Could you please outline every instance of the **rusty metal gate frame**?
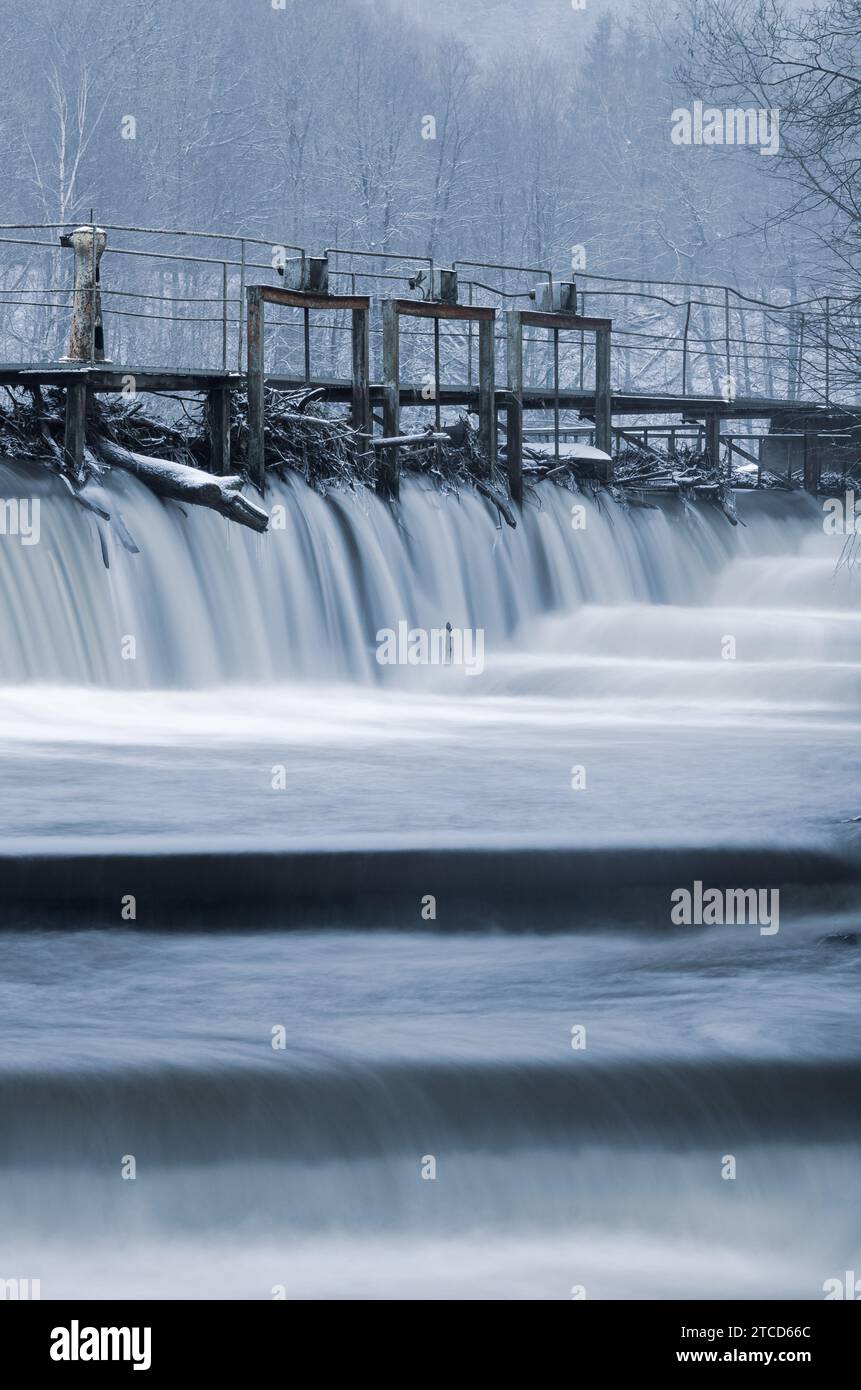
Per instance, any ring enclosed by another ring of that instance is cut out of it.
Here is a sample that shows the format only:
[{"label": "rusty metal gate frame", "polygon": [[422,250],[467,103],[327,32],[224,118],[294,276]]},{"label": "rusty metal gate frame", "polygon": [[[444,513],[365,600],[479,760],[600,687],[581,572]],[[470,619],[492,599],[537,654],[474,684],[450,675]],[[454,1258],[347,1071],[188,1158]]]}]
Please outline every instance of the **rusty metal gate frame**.
[{"label": "rusty metal gate frame", "polygon": [[262,493],[265,489],[264,423],[264,395],[265,379],[264,356],[265,303],[306,310],[350,310],[352,317],[352,397],[351,418],[354,429],[370,438],[372,431],[369,383],[369,333],[370,297],[355,295],[325,295],[284,289],[263,285],[246,286],[247,324],[247,383],[249,418],[248,467],[250,476]]},{"label": "rusty metal gate frame", "polygon": [[[392,298],[382,300],[384,417],[384,438],[394,438],[400,435],[400,316],[432,319],[437,332],[441,320],[479,323],[479,436],[489,472],[496,461],[495,360],[494,336],[496,313],[494,308],[446,304],[441,302]],[[382,496],[396,501],[399,494],[399,452],[397,444],[380,449],[375,489]],[[435,405],[439,417],[440,385],[438,378],[438,363],[435,361],[437,376],[435,380]],[[438,338],[435,333],[435,359],[438,358]]]},{"label": "rusty metal gate frame", "polygon": [[595,383],[595,446],[612,455],[612,406],[610,377],[612,320],[564,313],[514,309],[506,311],[507,327],[507,380],[510,399],[507,408],[507,464],[510,494],[519,504],[523,499],[522,464],[523,429],[523,326],[545,328],[553,331],[554,355],[554,434],[558,455],[559,403],[558,341],[560,331],[592,332],[596,336]]}]

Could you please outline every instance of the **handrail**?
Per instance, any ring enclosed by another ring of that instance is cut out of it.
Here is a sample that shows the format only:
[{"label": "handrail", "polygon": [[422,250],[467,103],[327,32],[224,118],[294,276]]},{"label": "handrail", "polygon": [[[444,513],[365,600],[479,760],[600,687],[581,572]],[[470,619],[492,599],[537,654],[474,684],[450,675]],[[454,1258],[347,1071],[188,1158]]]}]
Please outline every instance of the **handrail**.
[{"label": "handrail", "polygon": [[[704,363],[710,363],[710,380],[722,369],[729,380],[749,369],[756,382],[784,391],[789,402],[799,397],[802,387],[828,401],[848,383],[857,342],[861,339],[861,296],[832,291],[780,303],[716,282],[616,276],[585,270],[565,274],[576,279],[581,297],[591,299],[640,300],[657,306],[652,322],[638,322],[636,314],[614,315],[614,347],[625,367],[625,382],[682,382],[681,395],[694,394],[704,378]],[[105,231],[161,240],[154,245],[107,245],[105,255],[177,266],[162,294],[132,287],[147,281],[130,270],[118,287],[99,285],[101,297],[113,300],[112,316],[171,325],[222,322],[222,366],[226,366],[228,329],[238,324],[240,364],[243,326],[242,305],[248,272],[275,273],[277,265],[248,259],[254,247],[275,247],[307,256],[306,249],[293,243],[233,232],[98,223]],[[20,309],[49,311],[40,322],[44,345],[57,342],[60,316],[68,312],[71,287],[37,284],[38,257],[16,256],[9,285],[0,284],[0,309],[6,310],[6,333],[16,345],[28,339]],[[338,261],[330,270],[332,278],[399,283],[409,276],[395,267],[428,266],[433,283],[434,257],[417,252],[337,246],[324,252]],[[491,273],[460,280],[469,290],[469,302],[514,302],[535,294],[533,289],[510,290],[493,283],[496,273],[540,276],[551,285],[560,278],[549,267],[457,259],[452,268]],[[58,252],[57,241],[39,238],[38,233],[95,225],[91,211],[89,222],[62,221],[0,224],[0,264],[8,246]],[[221,272],[221,286],[208,295],[209,281],[184,271],[196,266]],[[166,244],[169,240],[206,239],[208,255]],[[468,342],[471,381],[472,334],[446,328],[445,337]],[[327,326],[334,358],[341,327],[334,320]],[[189,315],[188,307],[218,305],[221,313]],[[119,307],[119,301],[135,299],[153,311]],[[760,367],[766,361],[775,364],[776,384]],[[419,329],[404,335],[420,339],[431,336]],[[195,352],[195,340],[187,336],[184,351]],[[541,347],[544,339],[527,335],[525,341]],[[211,243],[224,243],[224,255],[217,255]],[[161,352],[168,340],[160,329]],[[581,345],[581,386],[585,355]],[[675,363],[682,358],[680,378]]]}]

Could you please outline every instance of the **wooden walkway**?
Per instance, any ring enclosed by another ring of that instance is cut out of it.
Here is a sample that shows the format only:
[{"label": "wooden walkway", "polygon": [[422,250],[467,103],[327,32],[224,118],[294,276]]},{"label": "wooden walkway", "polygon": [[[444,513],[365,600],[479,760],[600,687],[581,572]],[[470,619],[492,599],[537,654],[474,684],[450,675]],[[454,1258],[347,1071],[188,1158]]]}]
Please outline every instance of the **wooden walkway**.
[{"label": "wooden walkway", "polygon": [[[0,363],[0,385],[24,389],[51,386],[67,391],[66,448],[73,467],[79,468],[83,453],[87,393],[194,393],[208,398],[212,472],[227,474],[231,468],[228,422],[229,392],[248,392],[248,374],[214,369],[178,368],[163,370],[114,363],[86,364],[48,362],[31,364]],[[708,447],[716,458],[721,442],[721,421],[768,420],[772,425],[790,421],[800,431],[818,419],[823,429],[839,427],[841,412],[825,409],[821,402],[737,396],[732,402],[713,396],[609,392],[609,418],[668,417],[703,425]],[[507,418],[509,433],[512,414],[573,411],[586,421],[596,422],[601,404],[594,389],[522,387],[516,394],[509,387],[493,388],[492,415]],[[356,391],[353,380],[329,378],[314,379],[265,373],[262,378],[263,387],[286,391],[323,390],[326,402],[354,404]],[[437,398],[441,407],[461,407],[477,414],[482,408],[482,386],[440,385]],[[392,410],[392,384],[367,381],[368,418],[375,408],[390,410],[385,434],[399,432]],[[429,406],[424,384],[400,381],[397,385],[397,409]],[[522,462],[505,458],[513,499],[522,500]],[[815,444],[808,452],[804,486],[816,491],[819,469]],[[388,458],[389,479],[381,479],[380,491],[397,496],[397,462]],[[262,458],[251,470],[256,483],[264,486]]]},{"label": "wooden walkway", "polygon": [[[803,486],[816,492],[820,474],[819,434],[849,418],[855,430],[857,417],[815,401],[693,394],[641,393],[611,388],[612,321],[561,310],[505,309],[458,304],[456,290],[445,300],[382,298],[382,380],[371,381],[369,365],[370,297],[329,293],[324,261],[315,263],[324,289],[289,289],[259,284],[245,285],[246,371],[172,367],[161,370],[101,359],[101,311],[91,285],[77,291],[78,341],[89,342],[88,360],[0,364],[0,386],[25,389],[53,386],[66,392],[65,447],[71,469],[79,475],[83,459],[88,397],[95,393],[194,393],[206,396],[213,473],[230,473],[230,393],[247,393],[249,421],[245,468],[262,493],[265,489],[265,389],[319,391],[324,401],[349,405],[353,427],[374,446],[375,424],[383,428],[376,456],[377,491],[391,500],[399,495],[399,457],[400,411],[413,406],[435,411],[437,431],[442,407],[463,407],[478,415],[482,455],[489,470],[503,453],[512,500],[522,502],[524,418],[526,414],[552,414],[554,440],[559,444],[561,411],[572,412],[593,425],[595,445],[611,457],[614,435],[632,443],[631,427],[613,426],[613,419],[662,417],[700,425],[709,458],[719,464],[723,421],[766,420],[803,432]],[[348,379],[309,375],[308,335],[311,312],[347,313],[351,321],[351,374]],[[268,304],[304,311],[306,375],[299,376],[265,372],[265,312]],[[473,386],[440,380],[440,330],[445,323],[465,325],[478,336],[478,380]],[[401,379],[400,340],[402,319],[429,320],[434,348],[434,391],[429,399],[427,384]],[[595,337],[595,378],[592,387],[562,385],[559,368],[559,337],[563,332]],[[552,387],[524,383],[524,329],[544,330],[553,355]],[[553,304],[577,305],[573,282],[553,286]],[[497,382],[496,362],[499,324],[504,325],[506,381]],[[497,447],[500,426],[506,435],[504,452]]]}]

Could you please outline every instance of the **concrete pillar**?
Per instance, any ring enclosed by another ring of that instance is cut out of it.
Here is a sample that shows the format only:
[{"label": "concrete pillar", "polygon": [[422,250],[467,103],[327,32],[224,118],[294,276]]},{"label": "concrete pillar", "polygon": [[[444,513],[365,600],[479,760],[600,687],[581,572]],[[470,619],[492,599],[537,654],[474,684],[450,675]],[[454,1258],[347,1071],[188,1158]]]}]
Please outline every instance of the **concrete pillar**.
[{"label": "concrete pillar", "polygon": [[104,362],[105,358],[99,277],[99,264],[107,242],[107,234],[100,228],[86,225],[77,227],[70,235],[61,238],[61,244],[74,250],[74,286],[72,319],[67,360],[86,362]]}]

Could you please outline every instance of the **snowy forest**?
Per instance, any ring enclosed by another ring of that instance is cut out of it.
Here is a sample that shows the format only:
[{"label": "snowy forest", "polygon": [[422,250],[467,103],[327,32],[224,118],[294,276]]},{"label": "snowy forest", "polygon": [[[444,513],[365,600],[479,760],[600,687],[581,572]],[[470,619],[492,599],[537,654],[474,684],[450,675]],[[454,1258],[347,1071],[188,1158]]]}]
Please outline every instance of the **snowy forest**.
[{"label": "snowy forest", "polygon": [[848,1361],[857,1345],[825,1301],[861,1301],[861,272],[861,0],[0,0],[0,1116],[0,1304],[12,1301],[17,1360],[98,1360],[177,1369],[205,1387],[213,1370],[283,1376],[285,1327],[307,1303],[434,1303],[565,1302],[583,1351],[632,1381],[648,1364]]},{"label": "snowy forest", "polygon": [[[75,223],[91,216],[106,224],[217,230],[318,250],[332,246],[543,267],[568,276],[612,275],[633,281],[714,282],[779,305],[829,295],[850,300],[832,334],[844,383],[854,378],[855,296],[861,293],[861,210],[858,193],[860,0],[610,0],[327,0],[128,0],[41,4],[4,0],[0,105],[5,223]],[[672,112],[695,101],[780,109],[780,148],[773,156],[737,145],[680,145],[671,140]],[[824,336],[816,313],[808,315],[807,346]],[[785,350],[798,327],[788,323]]]}]

